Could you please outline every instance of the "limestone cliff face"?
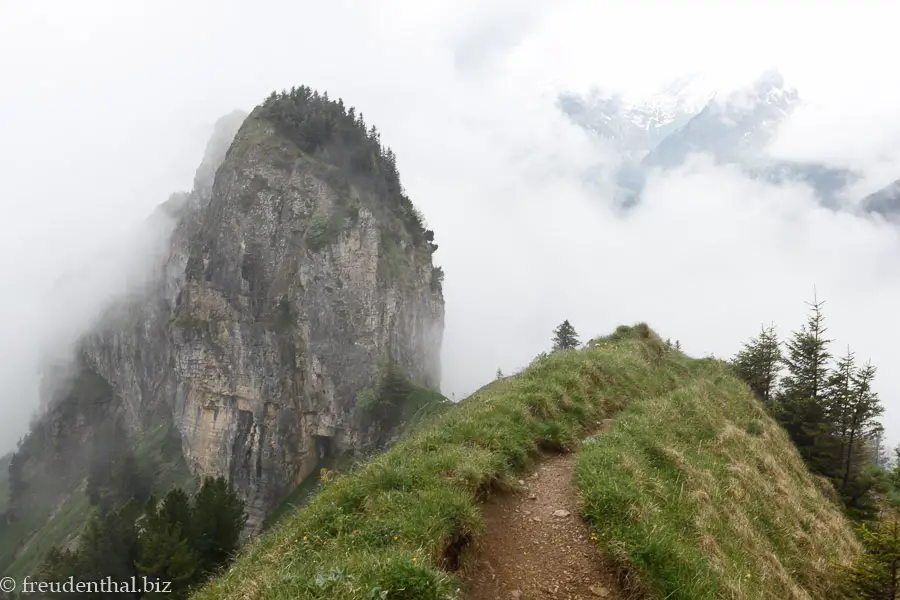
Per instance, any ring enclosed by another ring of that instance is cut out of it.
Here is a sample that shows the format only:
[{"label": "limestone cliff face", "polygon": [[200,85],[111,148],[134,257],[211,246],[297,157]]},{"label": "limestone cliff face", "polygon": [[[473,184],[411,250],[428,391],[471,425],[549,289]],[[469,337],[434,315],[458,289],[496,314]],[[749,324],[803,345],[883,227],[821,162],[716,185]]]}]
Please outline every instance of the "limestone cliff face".
[{"label": "limestone cliff face", "polygon": [[153,294],[112,311],[104,327],[84,341],[84,354],[120,397],[130,425],[139,430],[158,418],[171,418],[181,434],[184,456],[195,474],[228,476],[247,502],[250,529],[258,527],[268,511],[316,467],[321,450],[367,449],[379,433],[379,424],[362,422],[353,409],[357,393],[375,382],[379,363],[390,358],[415,382],[435,388],[439,385],[444,308],[439,285],[434,284],[431,246],[416,243],[378,208],[378,197],[339,182],[323,157],[312,158],[276,132],[275,126],[254,112],[234,134],[244,115],[232,115],[220,121],[190,194],[174,195],[155,218],[176,220],[169,254],[160,268]]}]

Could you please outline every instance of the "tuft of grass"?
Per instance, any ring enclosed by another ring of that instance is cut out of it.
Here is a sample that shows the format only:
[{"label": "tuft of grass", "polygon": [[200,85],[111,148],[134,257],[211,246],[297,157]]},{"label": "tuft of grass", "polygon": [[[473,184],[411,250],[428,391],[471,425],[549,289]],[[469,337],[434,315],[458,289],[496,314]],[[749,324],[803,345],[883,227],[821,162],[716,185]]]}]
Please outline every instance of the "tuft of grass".
[{"label": "tuft of grass", "polygon": [[419,428],[383,454],[322,486],[306,506],[282,517],[273,527],[246,547],[233,566],[195,593],[195,599],[328,599],[367,600],[375,598],[430,600],[459,598],[459,582],[453,571],[465,562],[467,549],[476,546],[483,529],[479,503],[490,490],[514,486],[515,475],[529,467],[540,448],[577,448],[577,441],[604,419],[621,409],[629,399],[662,395],[676,388],[681,379],[691,376],[686,357],[666,350],[660,340],[645,326],[623,329],[613,344],[600,341],[583,350],[542,355],[519,375],[492,382],[455,406],[423,422]]},{"label": "tuft of grass", "polygon": [[772,420],[744,384],[731,377],[722,363],[708,359],[691,362],[695,376],[667,395],[634,397],[610,434],[585,445],[576,468],[576,483],[582,494],[584,519],[594,528],[604,553],[638,581],[650,597],[673,600],[734,599],[824,599],[834,597],[836,581],[833,565],[851,563],[860,548],[838,505],[823,494],[819,483],[807,470],[784,430]]}]

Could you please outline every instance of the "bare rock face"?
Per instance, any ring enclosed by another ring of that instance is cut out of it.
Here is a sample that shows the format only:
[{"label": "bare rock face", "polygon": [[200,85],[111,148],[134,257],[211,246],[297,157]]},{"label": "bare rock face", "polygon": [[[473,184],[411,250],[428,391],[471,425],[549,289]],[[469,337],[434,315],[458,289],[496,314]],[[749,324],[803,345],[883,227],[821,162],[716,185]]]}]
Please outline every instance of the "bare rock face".
[{"label": "bare rock face", "polygon": [[396,223],[388,223],[374,197],[322,175],[330,171],[320,158],[310,157],[276,132],[275,126],[254,112],[247,118],[233,113],[219,122],[190,194],[175,194],[153,218],[175,220],[169,251],[160,265],[151,295],[113,310],[103,327],[84,341],[83,351],[93,368],[111,383],[132,428],[140,431],[164,414],[181,433],[183,454],[194,474],[227,476],[246,500],[251,531],[259,527],[268,512],[317,467],[320,454],[369,448],[379,433],[379,423],[365,423],[354,410],[356,394],[374,383],[379,364],[390,357],[416,384],[438,388],[444,309],[440,286],[434,284],[431,246],[415,243]]}]

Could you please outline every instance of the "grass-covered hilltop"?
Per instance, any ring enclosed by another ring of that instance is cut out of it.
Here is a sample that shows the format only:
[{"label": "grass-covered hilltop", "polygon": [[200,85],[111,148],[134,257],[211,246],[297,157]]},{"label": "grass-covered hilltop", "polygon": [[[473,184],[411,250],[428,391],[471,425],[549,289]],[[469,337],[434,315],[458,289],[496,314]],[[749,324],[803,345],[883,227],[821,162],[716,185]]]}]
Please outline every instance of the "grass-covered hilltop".
[{"label": "grass-covered hilltop", "polygon": [[[633,594],[650,598],[834,598],[838,565],[852,565],[861,549],[836,500],[823,491],[829,484],[810,474],[788,436],[724,361],[690,358],[663,341],[644,324],[590,341],[584,348],[542,355],[519,374],[497,380],[425,424],[389,451],[338,476],[321,487],[307,505],[283,516],[268,532],[248,545],[229,569],[196,592],[195,599],[382,598],[437,599],[466,597],[465,574],[486,534],[480,508],[486,496],[517,488],[517,480],[540,460],[541,453],[578,452],[576,483],[583,497],[582,515],[592,529],[596,552],[605,555]],[[607,417],[615,419],[610,434],[589,437]]]}]

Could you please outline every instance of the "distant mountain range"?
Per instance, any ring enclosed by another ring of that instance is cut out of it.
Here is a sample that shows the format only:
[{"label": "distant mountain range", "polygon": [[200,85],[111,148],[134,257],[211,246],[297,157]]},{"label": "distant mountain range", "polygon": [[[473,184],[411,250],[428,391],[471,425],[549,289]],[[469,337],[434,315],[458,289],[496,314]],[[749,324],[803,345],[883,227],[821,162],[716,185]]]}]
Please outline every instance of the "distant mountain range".
[{"label": "distant mountain range", "polygon": [[900,179],[893,182],[884,188],[864,198],[859,205],[861,209],[871,213],[876,213],[893,220],[900,219]]},{"label": "distant mountain range", "polygon": [[585,97],[573,94],[562,94],[559,98],[559,107],[572,121],[598,136],[610,141],[623,156],[630,160],[640,160],[670,135],[676,132],[685,125],[708,104],[715,94],[698,76],[688,76],[673,82],[648,98],[631,99],[603,90],[595,90]]},{"label": "distant mountain range", "polygon": [[[767,71],[747,87],[722,96],[696,75],[677,80],[646,100],[635,101],[599,91],[583,96],[565,93],[558,98],[558,106],[573,122],[613,144],[624,159],[616,175],[620,191],[619,202],[626,206],[639,202],[646,175],[653,169],[669,169],[681,165],[690,154],[707,153],[719,164],[735,164],[753,177],[773,182],[796,182],[811,185],[824,205],[834,205],[839,195],[860,178],[858,173],[813,162],[796,162],[773,159],[764,152],[778,129],[801,101],[797,90],[787,85],[779,71]],[[900,180],[890,190],[871,201],[872,209],[900,211]]]}]

